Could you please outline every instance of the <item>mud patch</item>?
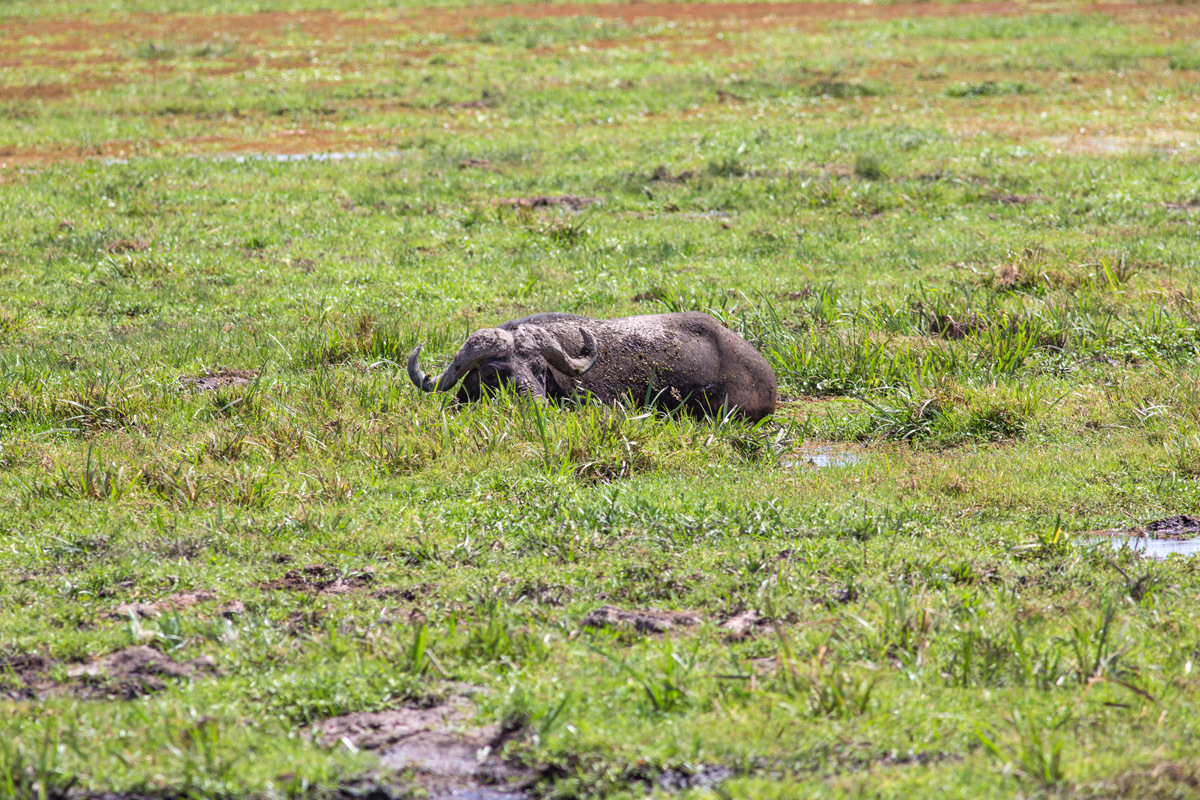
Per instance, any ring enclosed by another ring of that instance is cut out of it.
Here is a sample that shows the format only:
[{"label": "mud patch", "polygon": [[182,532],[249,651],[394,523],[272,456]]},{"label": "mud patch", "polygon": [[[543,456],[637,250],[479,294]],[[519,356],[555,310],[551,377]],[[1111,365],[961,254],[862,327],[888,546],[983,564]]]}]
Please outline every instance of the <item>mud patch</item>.
[{"label": "mud patch", "polygon": [[211,391],[225,387],[250,385],[257,381],[259,374],[257,370],[220,369],[212,371],[209,375],[195,376],[180,376],[178,379],[181,386],[194,392]]},{"label": "mud patch", "polygon": [[644,634],[663,634],[697,625],[702,621],[702,616],[696,612],[660,611],[652,609],[640,610],[626,610],[606,605],[588,613],[581,622],[582,626],[589,628],[606,628],[618,630],[626,630]]},{"label": "mud patch", "polygon": [[216,596],[212,592],[202,591],[178,593],[161,600],[149,603],[135,602],[120,605],[106,615],[108,618],[124,620],[132,616],[136,618],[157,618],[165,612],[182,610],[204,602],[215,600]]},{"label": "mud patch", "polygon": [[557,207],[564,207],[574,211],[580,211],[590,206],[601,202],[599,198],[573,195],[559,195],[555,196],[539,195],[530,197],[516,198],[504,198],[495,200],[494,203],[499,206],[504,207],[527,209],[537,209]]},{"label": "mud patch", "polygon": [[281,578],[259,584],[262,590],[281,590],[311,593],[325,595],[339,595],[362,589],[372,584],[375,579],[374,569],[370,568],[345,574],[334,568],[319,564],[313,564],[288,571]]},{"label": "mud patch", "polygon": [[1160,520],[1154,521],[1145,526],[1144,531],[1146,535],[1159,539],[1180,539],[1200,535],[1200,517],[1194,517],[1187,515],[1176,515]]},{"label": "mud patch", "polygon": [[13,688],[0,691],[0,696],[16,700],[39,700],[65,693],[88,699],[133,699],[167,688],[167,680],[178,680],[216,671],[216,662],[208,655],[186,662],[177,662],[164,654],[147,646],[135,646],[66,667],[66,682],[55,681],[51,674],[58,664],[52,659],[38,655],[16,656],[0,662],[0,675],[6,675]]},{"label": "mud patch", "polygon": [[469,727],[473,706],[466,697],[455,696],[442,703],[431,707],[409,707],[386,711],[351,714],[326,720],[317,725],[316,739],[325,747],[343,745],[352,750],[368,750],[375,753],[384,767],[396,771],[410,769],[415,772],[418,782],[434,797],[451,798],[499,798],[514,797],[503,784],[510,784],[519,776],[496,756],[506,737],[498,726]]}]

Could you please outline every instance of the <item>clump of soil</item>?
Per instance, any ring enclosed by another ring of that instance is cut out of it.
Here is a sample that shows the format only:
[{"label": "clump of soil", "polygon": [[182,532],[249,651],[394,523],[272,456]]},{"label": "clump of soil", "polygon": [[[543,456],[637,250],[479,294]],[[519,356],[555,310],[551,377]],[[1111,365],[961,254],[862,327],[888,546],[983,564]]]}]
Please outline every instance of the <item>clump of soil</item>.
[{"label": "clump of soil", "polygon": [[524,583],[513,591],[512,596],[512,601],[528,600],[542,605],[553,606],[561,606],[578,591],[574,586],[549,584],[538,581]]},{"label": "clump of soil", "polygon": [[167,688],[166,680],[192,677],[199,673],[216,671],[215,660],[206,655],[187,662],[177,662],[153,648],[138,645],[67,667],[67,682],[56,682],[49,675],[58,663],[42,655],[22,655],[0,660],[0,672],[15,680],[16,686],[0,691],[0,696],[16,700],[38,700],[66,692],[85,698],[109,698],[132,699]]},{"label": "clump of soil", "polygon": [[131,615],[138,618],[157,618],[165,612],[182,610],[196,605],[200,603],[215,600],[216,596],[211,592],[203,590],[199,591],[178,593],[152,603],[134,602],[120,605],[107,615],[110,619],[128,619]]},{"label": "clump of soil", "polygon": [[600,199],[595,197],[585,197],[574,195],[560,195],[554,196],[542,195],[519,198],[505,198],[494,201],[497,206],[527,209],[535,209],[555,207],[565,207],[575,211],[580,211],[589,206],[600,203]]},{"label": "clump of soil", "polygon": [[17,654],[7,656],[0,656],[0,685],[7,687],[0,689],[0,698],[15,700],[26,700],[41,699],[50,694],[56,686],[46,675],[54,668],[56,661],[40,654]]},{"label": "clump of soil", "polygon": [[927,317],[928,326],[931,334],[954,340],[960,340],[979,332],[985,330],[986,326],[976,313],[972,312],[966,318],[959,320],[954,319],[951,315],[928,312]]},{"label": "clump of soil", "polygon": [[100,696],[132,699],[167,688],[165,679],[190,677],[200,671],[214,671],[216,662],[210,657],[201,657],[188,662],[176,662],[164,654],[147,646],[133,646],[69,668],[67,674],[78,681],[76,692],[88,696]]},{"label": "clump of soil", "polygon": [[370,597],[374,599],[397,599],[411,602],[417,600],[429,592],[433,588],[426,584],[417,584],[409,587],[387,587],[379,589],[371,593]]},{"label": "clump of soil", "polygon": [[184,388],[188,388],[195,392],[216,390],[223,387],[236,386],[243,386],[252,384],[258,379],[258,370],[217,369],[207,375],[199,376],[181,376],[177,379]]},{"label": "clump of soil", "polygon": [[222,616],[228,618],[238,617],[246,612],[245,604],[241,601],[237,600],[232,600],[221,605],[218,609],[218,613]]},{"label": "clump of soil", "polygon": [[728,639],[737,640],[746,638],[769,624],[769,620],[763,617],[753,610],[748,610],[729,618],[722,622],[719,627],[725,631]]},{"label": "clump of soil", "polygon": [[582,621],[583,627],[598,628],[607,628],[631,630],[638,633],[663,634],[682,628],[691,627],[700,623],[703,617],[696,612],[660,611],[652,609],[642,610],[625,610],[606,605],[589,612]]},{"label": "clump of soil", "polygon": [[118,239],[107,244],[103,249],[110,254],[117,254],[134,251],[144,251],[150,247],[150,242],[141,236],[136,236],[131,239]]},{"label": "clump of soil", "polygon": [[1041,195],[1037,194],[1024,195],[992,191],[989,195],[990,199],[1001,204],[1012,205],[1021,205],[1034,203],[1042,201],[1046,199]]},{"label": "clump of soil", "polygon": [[671,169],[665,165],[658,165],[650,176],[650,180],[655,182],[672,183],[679,183],[687,181],[695,176],[695,170],[687,170],[677,173],[673,173]]},{"label": "clump of soil", "polygon": [[428,707],[408,707],[378,712],[355,713],[326,720],[317,724],[317,741],[330,748],[339,744],[375,752],[385,768],[394,770],[413,769],[423,784],[437,788],[439,794],[453,791],[453,796],[471,796],[468,792],[482,784],[495,784],[513,778],[514,774],[496,755],[505,740],[504,732],[497,726],[469,727],[472,705],[465,697],[455,696],[442,703]]},{"label": "clump of soil", "polygon": [[1163,539],[1180,539],[1200,535],[1200,517],[1194,517],[1187,515],[1175,515],[1167,518],[1151,522],[1145,526],[1144,533],[1148,538]]},{"label": "clump of soil", "polygon": [[664,290],[657,287],[653,287],[647,291],[639,293],[631,298],[631,302],[658,302],[668,298],[668,293]]},{"label": "clump of soil", "polygon": [[655,777],[653,783],[656,788],[666,792],[679,792],[695,789],[707,789],[711,791],[717,786],[733,776],[733,772],[730,768],[722,766],[701,766],[691,771],[674,768],[665,770]]},{"label": "clump of soil", "polygon": [[1000,265],[995,272],[993,282],[994,286],[998,289],[1004,290],[1012,288],[1021,284],[1024,280],[1024,276],[1018,264],[1010,262]]},{"label": "clump of soil", "polygon": [[326,595],[343,594],[366,587],[374,582],[374,570],[370,568],[344,575],[337,569],[322,564],[313,564],[288,571],[281,578],[260,584],[260,588],[266,590],[282,590],[308,592]]}]

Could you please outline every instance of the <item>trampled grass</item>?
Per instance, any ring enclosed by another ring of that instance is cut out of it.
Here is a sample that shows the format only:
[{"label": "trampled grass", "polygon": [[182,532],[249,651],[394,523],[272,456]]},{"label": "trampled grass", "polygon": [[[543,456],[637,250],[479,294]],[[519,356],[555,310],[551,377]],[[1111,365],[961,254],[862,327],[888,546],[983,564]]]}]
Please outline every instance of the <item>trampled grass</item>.
[{"label": "trampled grass", "polygon": [[[383,771],[373,753],[321,738],[323,720],[468,696],[471,718],[501,730],[500,753],[528,797],[1194,796],[1197,783],[1197,573],[1190,560],[1142,561],[1095,533],[1198,512],[1200,464],[1197,269],[1196,11],[1184,4],[1034,6],[922,4],[484,6],[150,1],[102,8],[67,0],[0,7],[0,576],[0,799],[123,794],[203,798],[339,797],[363,791],[446,790],[418,775]],[[420,341],[431,369],[446,362],[468,331],[546,309],[601,316],[693,309],[710,312],[761,350],[777,372],[784,403],[763,425],[589,405],[553,407],[506,395],[464,408],[414,390],[401,365]],[[683,612],[671,627],[585,625],[600,607]],[[99,678],[90,666],[141,645],[168,659],[147,672]],[[580,210],[500,202],[535,195],[577,195]],[[857,457],[817,469],[803,456],[828,450]]]}]

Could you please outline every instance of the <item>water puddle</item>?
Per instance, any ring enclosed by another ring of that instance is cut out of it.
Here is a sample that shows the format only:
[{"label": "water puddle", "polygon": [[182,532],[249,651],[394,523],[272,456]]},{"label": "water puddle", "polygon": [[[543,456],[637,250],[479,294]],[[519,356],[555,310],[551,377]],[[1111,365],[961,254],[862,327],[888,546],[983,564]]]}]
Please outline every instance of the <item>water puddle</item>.
[{"label": "water puddle", "polygon": [[208,156],[198,155],[197,158],[210,158],[214,160],[227,160],[236,163],[244,163],[250,161],[281,162],[335,162],[353,160],[394,158],[404,154],[398,150],[365,150],[361,151],[318,152],[310,153],[271,153],[215,154]]},{"label": "water puddle", "polygon": [[[252,152],[239,153],[229,152],[193,153],[179,156],[196,160],[227,161],[235,163],[262,162],[287,163],[296,162],[336,162],[358,160],[396,158],[405,154],[400,150],[362,150],[356,151],[311,152],[284,153]],[[105,157],[97,160],[104,166],[124,165],[131,163],[134,157]]]},{"label": "water puddle", "polygon": [[1200,554],[1200,518],[1183,515],[1177,515],[1149,523],[1144,528],[1127,531],[1099,532],[1087,539],[1090,543],[1107,544],[1117,551],[1129,550],[1146,559],[1161,560],[1171,555],[1190,556]]},{"label": "water puddle", "polygon": [[503,791],[487,787],[476,787],[457,790],[450,793],[430,794],[431,800],[529,800],[527,795]]},{"label": "water puddle", "polygon": [[862,457],[854,452],[829,450],[815,450],[811,452],[801,454],[794,458],[781,459],[780,466],[791,469],[795,469],[807,467],[826,468],[844,467],[858,464],[862,462]]},{"label": "water puddle", "polygon": [[1115,550],[1119,551],[1127,549],[1146,559],[1161,560],[1171,555],[1190,556],[1200,554],[1200,537],[1188,539],[1157,539],[1142,535],[1110,535],[1103,537],[1097,537],[1092,540],[1097,542],[1106,541]]}]

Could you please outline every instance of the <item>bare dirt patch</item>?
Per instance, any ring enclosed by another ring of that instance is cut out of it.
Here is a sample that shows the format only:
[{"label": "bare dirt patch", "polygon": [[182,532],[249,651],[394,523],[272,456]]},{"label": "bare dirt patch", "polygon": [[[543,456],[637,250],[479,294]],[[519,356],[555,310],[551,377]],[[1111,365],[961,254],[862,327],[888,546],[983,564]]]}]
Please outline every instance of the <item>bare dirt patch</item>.
[{"label": "bare dirt patch", "polygon": [[526,209],[539,209],[555,207],[564,207],[574,211],[579,211],[590,206],[601,202],[599,198],[573,195],[540,195],[531,197],[515,198],[504,198],[493,201],[497,206]]},{"label": "bare dirt patch", "polygon": [[107,615],[111,619],[127,619],[131,616],[138,618],[157,618],[165,612],[182,610],[204,602],[215,600],[216,595],[208,591],[199,591],[178,593],[154,602],[133,602],[120,605]]},{"label": "bare dirt patch", "polygon": [[215,661],[210,657],[203,657],[187,662],[177,662],[162,653],[147,646],[133,646],[67,669],[68,676],[78,680],[81,693],[87,696],[101,696],[131,699],[165,689],[167,685],[165,679],[172,678],[176,679],[190,677],[201,671],[211,671],[215,669]]},{"label": "bare dirt patch", "polygon": [[259,374],[257,370],[217,369],[206,375],[196,376],[181,376],[177,379],[182,386],[196,392],[211,391],[226,387],[252,385],[258,378]]},{"label": "bare dirt patch", "polygon": [[[520,776],[497,756],[506,738],[505,732],[495,725],[470,727],[473,707],[467,697],[455,696],[437,705],[426,707],[410,707],[378,712],[355,713],[326,720],[317,724],[317,741],[329,748],[341,744],[357,750],[369,750],[376,754],[385,768],[392,770],[414,769],[420,784],[437,796],[470,797],[472,791],[512,781]],[[490,792],[485,796],[500,796]]]},{"label": "bare dirt patch", "polygon": [[459,169],[466,169],[473,168],[486,169],[491,168],[492,164],[488,159],[478,158],[468,158],[461,161],[457,165]]},{"label": "bare dirt patch", "polygon": [[355,572],[343,574],[335,568],[319,564],[313,564],[288,571],[281,578],[260,584],[260,588],[266,590],[283,590],[328,595],[338,595],[365,588],[373,583],[375,578],[374,570],[370,568]]},{"label": "bare dirt patch", "polygon": [[600,628],[623,629],[645,634],[662,634],[697,625],[702,621],[702,616],[697,612],[661,611],[652,609],[638,610],[626,610],[606,605],[587,613],[582,622],[583,627]]},{"label": "bare dirt patch", "polygon": [[7,677],[10,688],[0,690],[0,696],[15,700],[39,700],[65,693],[88,699],[116,698],[129,700],[165,689],[168,680],[189,678],[216,670],[216,663],[210,656],[204,656],[185,662],[178,662],[150,647],[140,645],[127,648],[66,667],[66,681],[56,681],[51,674],[59,664],[52,659],[39,655],[22,655],[0,660],[0,674]]}]

